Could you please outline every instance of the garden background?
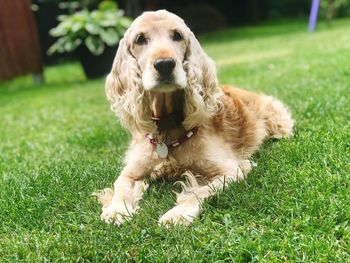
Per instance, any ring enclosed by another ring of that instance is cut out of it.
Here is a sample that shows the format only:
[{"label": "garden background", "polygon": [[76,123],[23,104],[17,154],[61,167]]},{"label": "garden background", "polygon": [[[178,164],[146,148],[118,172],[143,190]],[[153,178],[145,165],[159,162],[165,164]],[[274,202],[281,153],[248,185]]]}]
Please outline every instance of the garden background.
[{"label": "garden background", "polygon": [[[168,229],[158,225],[157,219],[174,204],[175,198],[171,190],[180,190],[164,179],[152,182],[135,217],[120,227],[103,223],[100,219],[101,208],[90,193],[112,185],[122,168],[122,160],[130,135],[122,128],[110,110],[104,94],[104,76],[87,79],[75,52],[47,56],[46,52],[55,40],[48,32],[57,22],[41,34],[43,23],[38,12],[44,5],[58,8],[59,12],[71,15],[84,9],[92,11],[99,5],[98,1],[65,2],[53,1],[35,1],[32,6],[40,48],[42,70],[36,70],[34,81],[31,74],[0,82],[0,262],[250,262],[274,262],[281,261],[304,262],[346,262],[350,260],[350,95],[350,30],[349,1],[321,1],[318,23],[314,33],[307,30],[311,1],[217,1],[179,1],[177,7],[183,11],[204,9],[220,16],[219,25],[208,32],[196,28],[196,11],[189,12],[188,21],[193,26],[204,49],[216,62],[220,82],[275,96],[288,105],[295,120],[294,136],[289,140],[269,141],[252,157],[257,166],[245,181],[230,185],[225,191],[204,203],[204,214],[189,227],[176,226]],[[124,8],[131,17],[145,9],[165,7],[177,11],[172,1],[132,1],[119,3],[119,9]],[[4,41],[0,41],[0,51],[5,49]],[[0,26],[0,35],[6,30]],[[36,77],[41,71],[43,78]]]}]

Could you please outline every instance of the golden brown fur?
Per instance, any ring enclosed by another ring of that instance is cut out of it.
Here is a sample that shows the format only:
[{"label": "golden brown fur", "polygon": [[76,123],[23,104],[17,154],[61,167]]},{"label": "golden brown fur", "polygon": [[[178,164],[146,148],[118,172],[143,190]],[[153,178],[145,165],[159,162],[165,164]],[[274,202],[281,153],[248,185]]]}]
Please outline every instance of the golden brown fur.
[{"label": "golden brown fur", "polygon": [[[292,134],[293,122],[290,114],[281,102],[272,97],[227,86],[218,86],[214,63],[205,53],[192,33],[180,18],[166,11],[162,10],[155,12],[147,12],[135,20],[121,41],[112,69],[106,81],[106,93],[112,109],[119,117],[122,123],[132,134],[133,138],[126,155],[124,168],[114,185],[114,191],[107,189],[96,194],[103,205],[102,220],[120,225],[138,210],[138,203],[148,186],[144,179],[165,176],[185,176],[187,182],[181,182],[184,191],[177,194],[177,205],[160,218],[159,222],[163,224],[189,224],[200,214],[202,200],[223,189],[225,183],[243,179],[252,167],[248,159],[259,147],[264,139],[272,137],[278,138],[287,137]],[[169,142],[182,136],[186,130],[199,126],[198,133],[180,146],[171,150],[165,160],[159,157],[154,147],[145,136],[148,132],[159,142]],[[181,125],[159,133],[156,125],[151,119],[152,115],[162,118],[174,112],[179,105],[184,111],[184,120]],[[164,57],[172,59],[176,62],[172,74],[171,82],[162,82],[159,73],[154,67],[155,61]],[[143,38],[139,41],[141,34]]]}]

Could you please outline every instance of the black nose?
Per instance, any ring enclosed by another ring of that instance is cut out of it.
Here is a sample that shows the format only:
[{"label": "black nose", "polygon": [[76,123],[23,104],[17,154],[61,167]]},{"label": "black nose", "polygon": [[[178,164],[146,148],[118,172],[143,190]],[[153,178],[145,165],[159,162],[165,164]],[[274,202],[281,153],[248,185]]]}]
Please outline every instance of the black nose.
[{"label": "black nose", "polygon": [[155,61],[154,66],[156,69],[160,74],[160,75],[165,76],[170,75],[175,67],[176,64],[174,59],[170,58],[162,58]]}]

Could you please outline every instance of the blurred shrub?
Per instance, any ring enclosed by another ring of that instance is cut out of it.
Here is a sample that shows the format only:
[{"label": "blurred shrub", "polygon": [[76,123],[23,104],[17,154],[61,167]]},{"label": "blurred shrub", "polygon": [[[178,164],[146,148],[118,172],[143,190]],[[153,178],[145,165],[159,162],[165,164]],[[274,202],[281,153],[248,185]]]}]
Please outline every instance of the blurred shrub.
[{"label": "blurred shrub", "polygon": [[71,52],[81,45],[85,45],[92,54],[97,55],[102,54],[106,46],[115,46],[119,41],[131,23],[130,19],[124,16],[124,12],[118,9],[117,4],[111,1],[103,1],[98,5],[98,9],[90,11],[87,8],[69,15],[61,15],[57,18],[60,22],[56,27],[50,30],[51,35],[57,38],[57,41],[49,48],[48,53],[51,54],[58,52],[58,53]]},{"label": "blurred shrub", "polygon": [[[267,18],[271,18],[293,17],[297,16],[301,17],[305,17],[309,15],[311,7],[311,1],[297,0],[279,0],[281,1],[268,0],[267,4],[269,10]],[[350,0],[320,0],[319,18],[324,19],[331,20],[332,18],[339,17],[350,16]]]},{"label": "blurred shrub", "polygon": [[326,18],[327,20],[331,20],[335,17],[339,17],[350,16],[350,0],[321,0],[320,5],[320,17],[322,18]]},{"label": "blurred shrub", "polygon": [[[306,18],[310,15],[311,4],[312,0],[244,0],[246,1],[238,0],[217,0],[212,5],[218,8],[218,9],[225,17],[229,24],[237,25],[238,24],[248,24],[274,19],[299,18]],[[326,18],[329,20],[334,17],[342,17],[350,15],[350,0],[321,0],[321,5],[319,18]]]},{"label": "blurred shrub", "polygon": [[71,14],[79,10],[86,8],[91,9],[95,9],[101,0],[84,0],[80,1],[74,0],[32,0],[32,9],[36,18],[39,36],[42,56],[44,64],[51,64],[68,60],[74,59],[75,53],[59,53],[48,55],[47,50],[56,42],[56,38],[52,37],[49,33],[49,30],[57,26],[59,22],[56,20],[59,15]]},{"label": "blurred shrub", "polygon": [[48,4],[54,4],[58,5],[58,7],[63,9],[67,8],[67,9],[92,8],[90,7],[95,8],[101,0],[78,0],[80,1],[74,0],[34,0],[31,2],[35,5]]},{"label": "blurred shrub", "polygon": [[277,1],[273,0],[267,0],[266,3],[267,19],[281,18],[292,17],[307,17],[310,11],[311,1],[299,0],[281,0]]},{"label": "blurred shrub", "polygon": [[189,4],[184,8],[176,12],[179,16],[183,18],[186,23],[191,29],[193,32],[198,33],[213,31],[224,27],[226,24],[225,18],[223,14],[219,12],[216,8],[210,5],[206,4]]}]

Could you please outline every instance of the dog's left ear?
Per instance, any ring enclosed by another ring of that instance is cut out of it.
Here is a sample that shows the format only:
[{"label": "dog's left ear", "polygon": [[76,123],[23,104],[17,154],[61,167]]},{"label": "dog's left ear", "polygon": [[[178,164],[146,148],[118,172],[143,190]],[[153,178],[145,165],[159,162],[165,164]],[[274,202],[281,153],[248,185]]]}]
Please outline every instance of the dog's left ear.
[{"label": "dog's left ear", "polygon": [[[200,44],[192,32],[190,32],[190,36],[186,51],[185,60],[188,64],[187,66],[188,68],[189,74],[194,73],[197,80],[202,87],[204,93],[211,92],[218,88],[218,82],[216,74],[216,67],[212,59],[205,53]],[[197,72],[190,72],[191,70]]]},{"label": "dog's left ear", "polygon": [[211,58],[209,58],[202,48],[192,32],[190,30],[186,53],[185,55],[184,68],[187,74],[188,86],[185,95],[185,108],[184,106],[185,116],[184,127],[187,129],[200,125],[211,117],[216,112],[219,110],[221,104],[219,98],[222,94],[222,91],[219,87],[217,78],[215,65]]}]

